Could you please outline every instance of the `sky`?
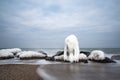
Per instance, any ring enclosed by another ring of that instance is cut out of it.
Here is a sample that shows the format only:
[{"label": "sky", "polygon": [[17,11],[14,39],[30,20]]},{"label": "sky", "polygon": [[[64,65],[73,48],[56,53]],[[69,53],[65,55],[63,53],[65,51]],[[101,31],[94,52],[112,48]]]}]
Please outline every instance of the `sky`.
[{"label": "sky", "polygon": [[72,34],[76,35],[78,39],[80,48],[120,48],[120,0],[0,0],[0,48],[11,48],[15,47],[22,48],[63,48],[64,46],[64,41],[66,37]]}]

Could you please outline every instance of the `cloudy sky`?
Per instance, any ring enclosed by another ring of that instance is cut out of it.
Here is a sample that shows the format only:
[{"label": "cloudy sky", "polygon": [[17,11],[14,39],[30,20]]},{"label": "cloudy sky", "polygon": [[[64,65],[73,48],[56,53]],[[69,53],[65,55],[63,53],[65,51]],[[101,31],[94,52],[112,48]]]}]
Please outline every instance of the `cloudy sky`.
[{"label": "cloudy sky", "polygon": [[14,47],[27,48],[63,48],[64,46],[64,40],[67,36],[71,34],[75,34],[78,38],[80,47],[85,48],[97,48],[95,47],[102,48],[114,48],[119,47],[120,49],[120,0],[0,0],[0,48],[10,48]]}]

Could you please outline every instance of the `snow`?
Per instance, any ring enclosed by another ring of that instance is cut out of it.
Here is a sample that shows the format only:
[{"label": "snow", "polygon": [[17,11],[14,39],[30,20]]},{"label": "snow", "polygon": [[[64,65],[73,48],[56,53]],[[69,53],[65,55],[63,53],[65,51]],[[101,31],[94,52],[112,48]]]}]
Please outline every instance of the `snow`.
[{"label": "snow", "polygon": [[20,58],[26,58],[39,57],[45,57],[46,55],[45,54],[33,51],[23,51],[19,53],[18,53]]},{"label": "snow", "polygon": [[83,53],[82,53],[80,54],[79,55],[79,59],[82,60],[87,60],[87,56]]},{"label": "snow", "polygon": [[105,53],[103,51],[99,50],[93,50],[88,57],[90,59],[99,60],[101,60],[105,59]]},{"label": "snow", "polygon": [[3,49],[1,50],[0,51],[0,57],[5,58],[10,57],[14,57],[13,53],[12,53],[7,50]]},{"label": "snow", "polygon": [[23,51],[19,48],[12,48],[10,49],[1,49],[7,51],[8,51],[8,52],[16,54],[17,53]]},{"label": "snow", "polygon": [[64,60],[64,56],[62,55],[58,56],[55,56],[54,59],[57,60],[57,59]]}]

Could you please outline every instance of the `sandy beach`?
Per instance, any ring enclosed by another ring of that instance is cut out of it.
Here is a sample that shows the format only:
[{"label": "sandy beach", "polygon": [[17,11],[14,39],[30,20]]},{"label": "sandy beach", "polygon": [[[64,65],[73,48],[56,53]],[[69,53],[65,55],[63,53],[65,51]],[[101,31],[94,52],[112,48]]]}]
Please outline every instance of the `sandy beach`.
[{"label": "sandy beach", "polygon": [[32,65],[18,64],[7,64],[5,65],[0,65],[0,80],[44,80],[39,76],[37,75],[36,70],[38,66],[36,65]]},{"label": "sandy beach", "polygon": [[0,80],[120,80],[120,64],[113,63],[109,64],[102,64],[98,63],[84,64],[79,63],[71,64],[64,64],[60,63],[62,64],[43,64],[37,65],[39,64],[35,65],[31,64],[32,65],[28,64],[8,64],[0,65]]}]

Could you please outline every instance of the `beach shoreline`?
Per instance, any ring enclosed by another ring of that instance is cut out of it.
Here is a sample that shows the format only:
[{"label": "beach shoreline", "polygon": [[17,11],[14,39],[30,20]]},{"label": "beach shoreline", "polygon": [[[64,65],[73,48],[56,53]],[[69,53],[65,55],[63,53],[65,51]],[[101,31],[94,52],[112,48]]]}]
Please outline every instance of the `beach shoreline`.
[{"label": "beach shoreline", "polygon": [[32,64],[5,64],[0,65],[0,80],[98,80],[96,79],[103,80],[119,80],[120,78],[119,73],[120,75],[120,64],[114,63],[105,64],[97,63],[83,64],[85,63],[75,63],[71,64],[71,63],[64,64],[60,63],[61,64],[36,64],[38,65]]}]

